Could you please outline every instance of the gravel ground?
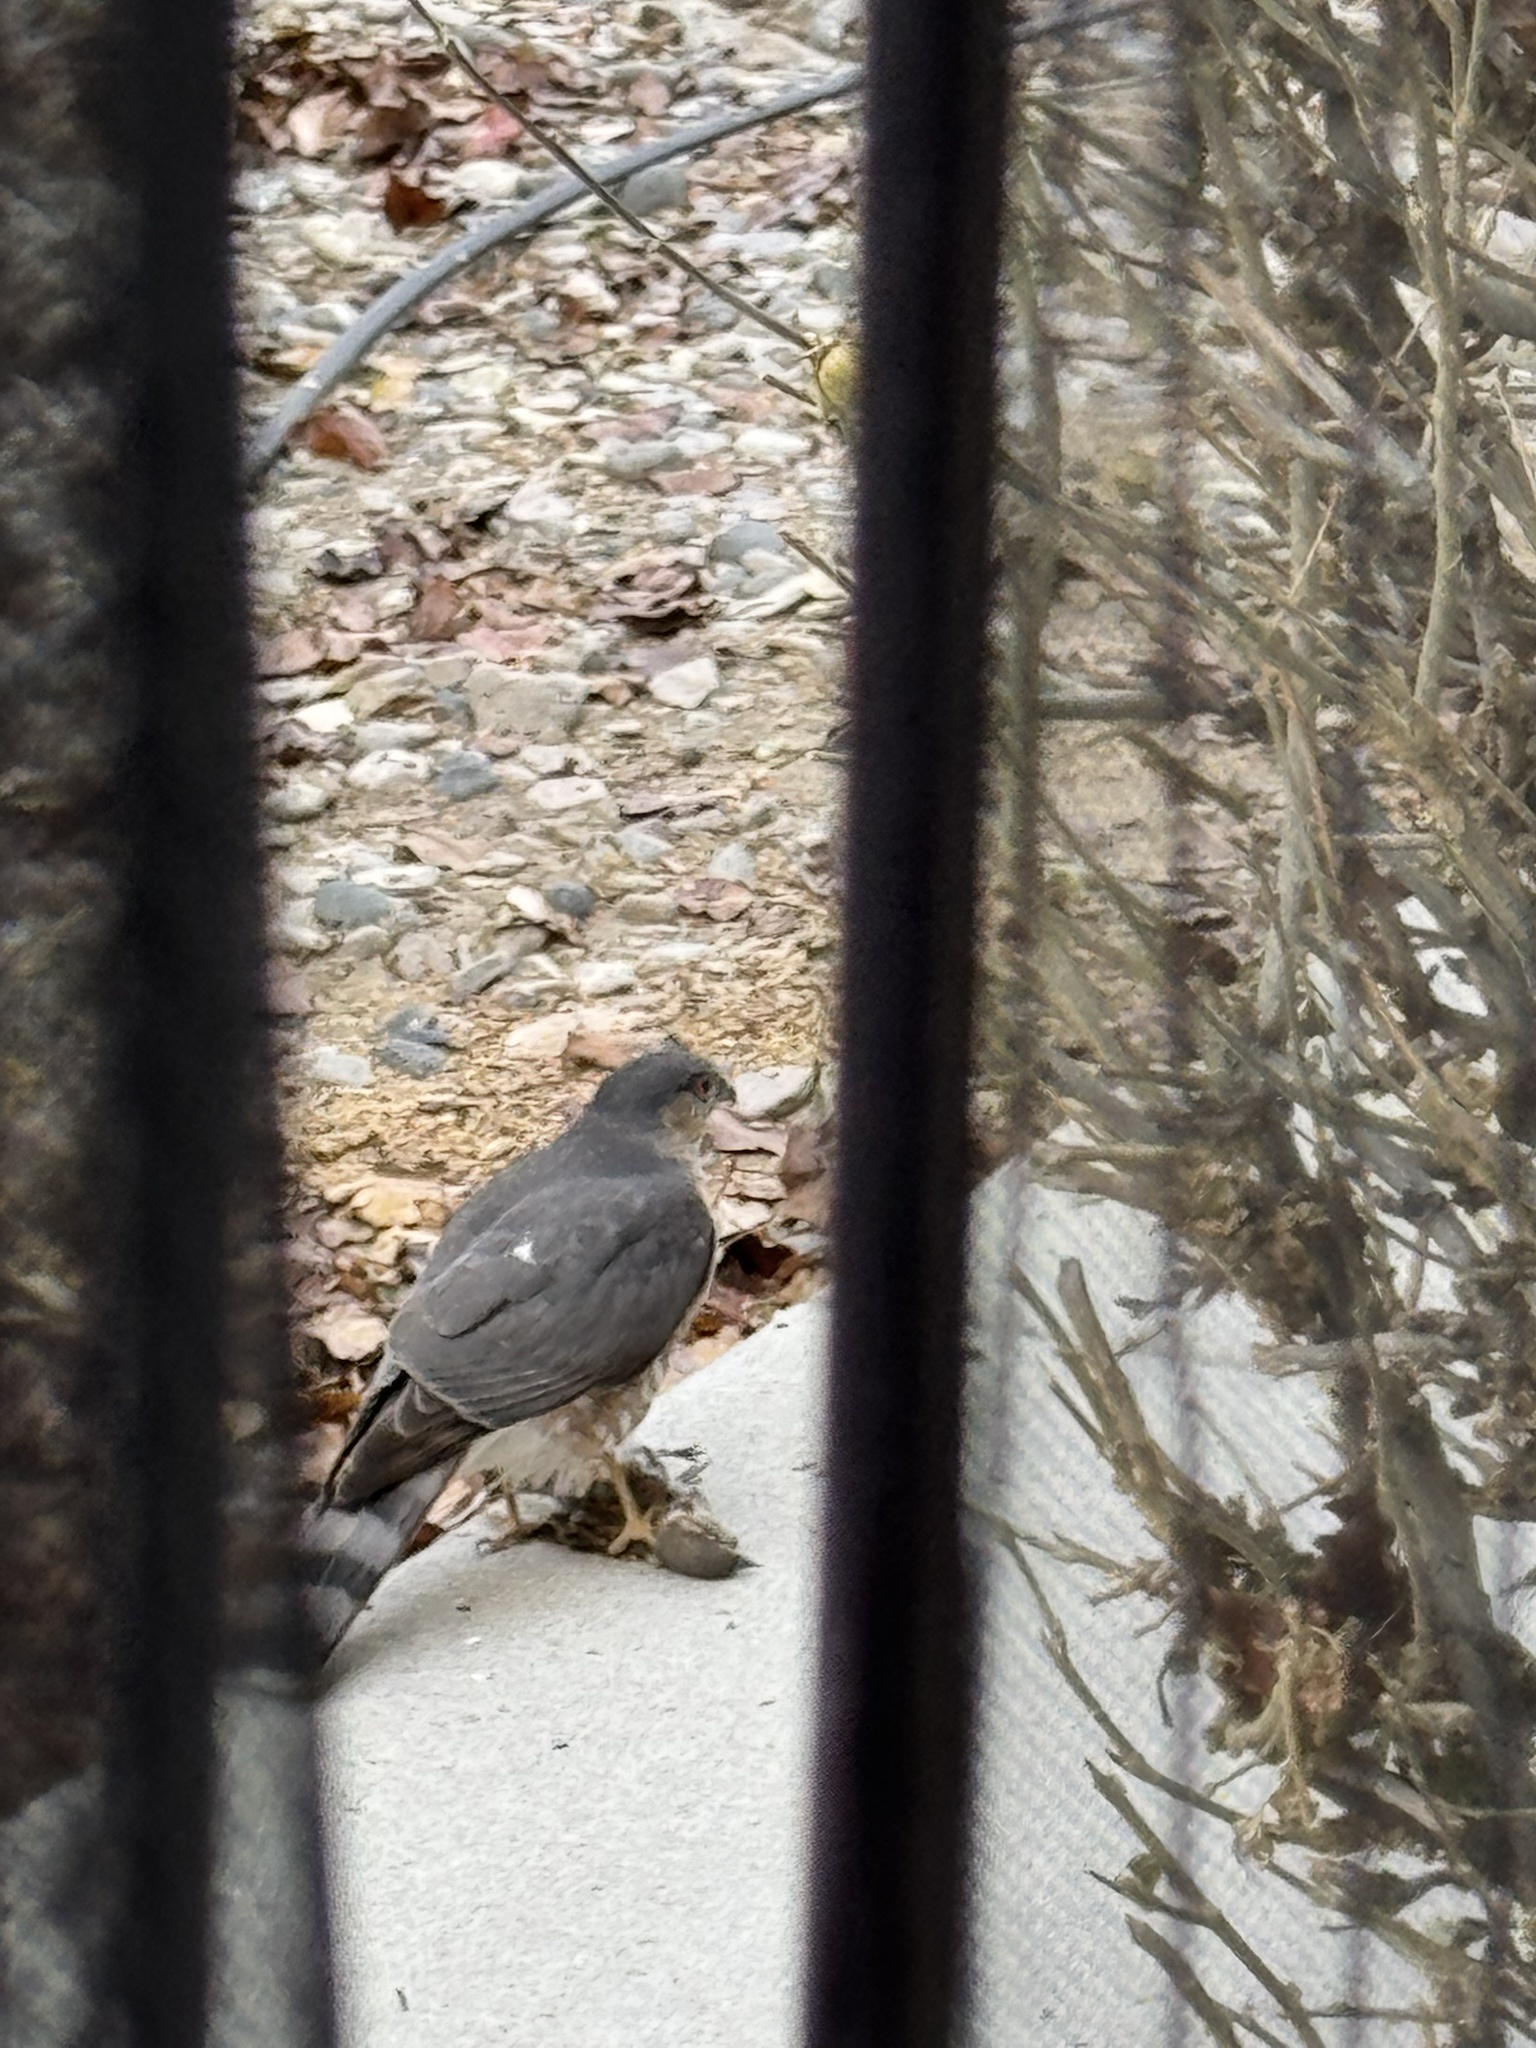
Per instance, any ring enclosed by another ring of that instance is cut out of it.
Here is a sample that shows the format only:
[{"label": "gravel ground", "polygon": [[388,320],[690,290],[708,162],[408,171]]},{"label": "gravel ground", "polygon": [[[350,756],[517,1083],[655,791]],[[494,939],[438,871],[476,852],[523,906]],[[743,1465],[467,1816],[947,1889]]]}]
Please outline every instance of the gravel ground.
[{"label": "gravel ground", "polygon": [[[306,1364],[348,1378],[321,1416],[340,1414],[432,1232],[464,1189],[558,1127],[605,1068],[669,1031],[740,1073],[825,1062],[834,946],[831,886],[845,590],[789,543],[834,561],[844,547],[845,445],[816,404],[807,359],[686,281],[619,223],[588,206],[476,266],[385,339],[265,475],[250,516],[263,714],[276,1011],[293,1188],[293,1275]],[[352,0],[334,7],[254,6],[243,24],[238,228],[251,428],[384,286],[554,174],[547,157],[455,70],[404,6]],[[592,161],[838,68],[846,11],[737,15],[691,0],[647,5],[448,8],[442,18],[576,150]],[[629,196],[695,256],[817,343],[842,329],[851,285],[849,106],[839,101],[655,170]],[[781,1222],[783,1128],[736,1141],[714,1180],[727,1231]]]}]

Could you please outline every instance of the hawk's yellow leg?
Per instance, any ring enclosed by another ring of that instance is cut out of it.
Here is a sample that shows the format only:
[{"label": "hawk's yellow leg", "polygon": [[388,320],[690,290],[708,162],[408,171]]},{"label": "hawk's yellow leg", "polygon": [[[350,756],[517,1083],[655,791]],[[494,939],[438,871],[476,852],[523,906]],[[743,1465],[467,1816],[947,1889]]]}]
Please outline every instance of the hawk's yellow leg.
[{"label": "hawk's yellow leg", "polygon": [[609,1475],[624,1516],[623,1526],[607,1548],[607,1554],[614,1557],[621,1555],[632,1543],[642,1542],[648,1545],[654,1542],[653,1518],[640,1510],[635,1500],[621,1460],[615,1455],[607,1459]]}]

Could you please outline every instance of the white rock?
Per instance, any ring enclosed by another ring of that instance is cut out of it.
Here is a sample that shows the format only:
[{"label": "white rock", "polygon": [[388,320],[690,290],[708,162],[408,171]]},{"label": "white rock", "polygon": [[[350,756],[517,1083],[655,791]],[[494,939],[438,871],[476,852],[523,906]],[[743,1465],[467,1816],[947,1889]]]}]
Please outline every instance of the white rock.
[{"label": "white rock", "polygon": [[554,913],[541,891],[526,885],[514,885],[506,891],[505,900],[508,906],[529,922],[536,924],[549,924],[557,921]]},{"label": "white rock", "polygon": [[350,878],[357,883],[375,886],[395,895],[421,895],[432,889],[439,880],[441,870],[427,863],[412,862],[395,864],[385,863],[364,863],[352,867]]},{"label": "white rock", "polygon": [[289,777],[266,792],[264,804],[268,816],[279,822],[301,822],[316,817],[326,810],[333,801],[336,793],[332,786],[300,777]]},{"label": "white rock", "polygon": [[576,963],[571,971],[571,978],[579,994],[588,999],[617,994],[635,986],[635,969],[633,964],[615,961],[584,960]]},{"label": "white rock", "polygon": [[425,721],[371,720],[354,727],[352,741],[360,753],[410,749],[424,745],[438,737],[438,727]]},{"label": "white rock", "polygon": [[317,734],[326,735],[335,733],[354,724],[354,714],[346,701],[339,697],[325,697],[318,701],[295,708],[291,714],[294,722]]},{"label": "white rock", "polygon": [[339,1303],[309,1318],[304,1325],[306,1331],[320,1340],[331,1356],[343,1362],[354,1363],[367,1359],[379,1351],[387,1337],[387,1325],[382,1318],[354,1304]]},{"label": "white rock", "polygon": [[347,690],[347,701],[355,716],[362,719],[371,719],[380,711],[404,698],[420,695],[426,685],[425,666],[392,663],[351,678]]},{"label": "white rock", "polygon": [[257,214],[264,214],[275,210],[288,199],[290,188],[285,169],[279,167],[268,170],[245,170],[234,180],[236,201],[243,210]]},{"label": "white rock", "polygon": [[732,1078],[736,1096],[735,1111],[746,1122],[783,1117],[802,1106],[809,1098],[815,1085],[817,1069],[813,1066],[785,1065],[734,1074]]},{"label": "white rock", "polygon": [[785,462],[802,458],[811,452],[812,444],[807,437],[784,429],[761,426],[744,428],[735,438],[735,453],[746,461]]},{"label": "white rock", "polygon": [[804,33],[806,41],[815,49],[829,55],[837,56],[859,10],[857,0],[829,0],[829,4],[816,8]]},{"label": "white rock", "polygon": [[312,896],[321,883],[336,876],[340,870],[335,856],[323,864],[307,861],[280,861],[273,864],[272,874],[283,890],[291,896],[304,897]]},{"label": "white rock", "polygon": [[271,934],[273,946],[285,956],[299,958],[322,954],[331,949],[335,939],[311,920],[295,912],[278,918],[273,924]]},{"label": "white rock", "polygon": [[714,660],[708,656],[702,656],[670,667],[651,677],[648,686],[652,699],[672,707],[685,710],[697,709],[719,687],[720,677]]},{"label": "white rock", "polygon": [[555,777],[571,772],[588,773],[595,765],[593,758],[584,748],[537,743],[531,743],[519,749],[517,759],[540,777]]},{"label": "white rock", "polygon": [[752,885],[756,879],[756,859],[751,850],[739,841],[734,841],[717,851],[707,866],[708,877]]},{"label": "white rock", "polygon": [[633,824],[616,834],[616,843],[620,851],[629,859],[640,865],[649,864],[676,850],[671,840],[644,826]]},{"label": "white rock", "polygon": [[536,1018],[514,1027],[507,1033],[503,1042],[503,1057],[514,1061],[555,1059],[563,1053],[573,1028],[573,1019],[568,1015]]},{"label": "white rock", "polygon": [[730,435],[715,429],[683,428],[673,432],[672,445],[690,461],[699,461],[727,450],[732,446]]},{"label": "white rock", "polygon": [[412,610],[417,602],[418,592],[410,577],[381,580],[374,585],[371,599],[376,618],[395,617]]},{"label": "white rock", "polygon": [[1487,254],[1514,267],[1528,268],[1536,257],[1536,222],[1523,215],[1501,210],[1495,214],[1493,226],[1486,243]]},{"label": "white rock", "polygon": [[481,204],[504,203],[518,196],[524,174],[518,166],[503,159],[486,158],[467,161],[446,172],[444,181],[458,193]]},{"label": "white rock", "polygon": [[596,777],[562,776],[540,780],[529,785],[526,792],[528,799],[539,808],[548,812],[561,812],[586,806],[607,799],[606,785]]},{"label": "white rock", "polygon": [[351,267],[369,262],[378,254],[381,242],[382,215],[358,211],[334,216],[311,216],[296,223],[297,233],[322,260],[339,268]]},{"label": "white rock", "polygon": [[503,508],[504,516],[515,522],[563,524],[573,518],[576,508],[574,502],[548,485],[531,479],[509,499]]},{"label": "white rock", "polygon": [[433,976],[446,976],[454,971],[456,963],[452,949],[441,934],[430,930],[408,932],[399,942],[392,957],[394,969],[401,979],[410,982],[425,980]]},{"label": "white rock", "polygon": [[425,782],[429,773],[428,763],[419,754],[391,749],[365,755],[347,770],[347,782],[355,787],[374,792],[417,786]]},{"label": "white rock", "polygon": [[300,704],[311,703],[321,698],[341,693],[347,686],[346,671],[340,671],[327,675],[313,675],[271,679],[258,684],[258,694],[264,702],[281,709]]},{"label": "white rock", "polygon": [[347,1087],[361,1087],[369,1085],[373,1078],[372,1064],[365,1056],[349,1053],[333,1045],[321,1044],[310,1049],[305,1061],[311,1076],[318,1082]]},{"label": "white rock", "polygon": [[349,960],[360,960],[383,957],[394,943],[395,934],[383,925],[364,925],[347,932],[340,941],[336,949],[338,957]]}]

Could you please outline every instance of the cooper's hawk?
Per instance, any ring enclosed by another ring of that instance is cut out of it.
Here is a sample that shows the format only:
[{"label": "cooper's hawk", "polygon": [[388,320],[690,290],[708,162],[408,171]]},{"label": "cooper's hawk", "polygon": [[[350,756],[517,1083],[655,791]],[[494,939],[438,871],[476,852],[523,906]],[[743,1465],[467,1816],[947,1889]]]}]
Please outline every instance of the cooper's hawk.
[{"label": "cooper's hawk", "polygon": [[384,1353],[305,1531],[307,1601],[327,1650],[335,1644],[417,1532],[441,1486],[461,1464],[498,1472],[506,1489],[582,1494],[602,1475],[611,1479],[626,1516],[613,1553],[649,1535],[617,1457],[619,1445],[643,1417],[661,1380],[666,1349],[711,1277],[715,1232],[696,1180],[698,1141],[710,1109],[733,1096],[729,1084],[711,1064],[671,1041],[612,1073],[565,1135],[505,1168],[452,1215],[411,1294],[395,1316]]}]

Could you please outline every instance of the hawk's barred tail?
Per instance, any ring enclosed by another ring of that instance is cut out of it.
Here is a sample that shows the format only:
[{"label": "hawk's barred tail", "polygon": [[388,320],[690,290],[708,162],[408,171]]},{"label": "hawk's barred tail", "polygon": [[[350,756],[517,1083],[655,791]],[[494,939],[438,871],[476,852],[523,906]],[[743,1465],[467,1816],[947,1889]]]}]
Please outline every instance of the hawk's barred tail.
[{"label": "hawk's barred tail", "polygon": [[324,1656],[329,1655],[373,1593],[386,1572],[402,1557],[457,1463],[457,1457],[415,1475],[358,1507],[317,1506],[307,1511],[302,1524],[301,1574],[305,1607]]}]

